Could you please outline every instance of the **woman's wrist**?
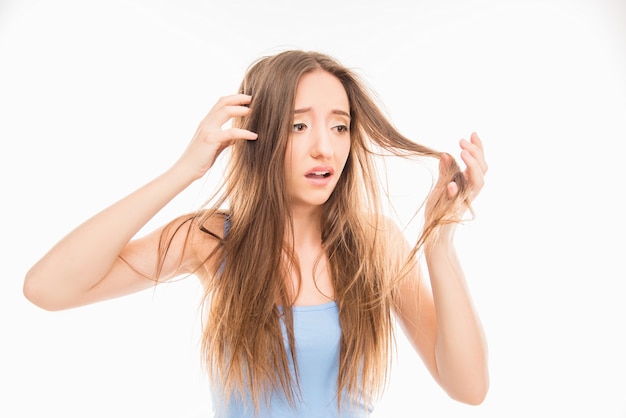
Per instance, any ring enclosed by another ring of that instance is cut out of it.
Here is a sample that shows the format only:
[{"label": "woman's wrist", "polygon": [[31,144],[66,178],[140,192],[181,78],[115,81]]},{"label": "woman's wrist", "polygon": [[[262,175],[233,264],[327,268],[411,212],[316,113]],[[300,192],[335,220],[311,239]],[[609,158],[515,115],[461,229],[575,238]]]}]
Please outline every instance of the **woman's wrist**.
[{"label": "woman's wrist", "polygon": [[456,228],[456,223],[443,225],[436,229],[428,239],[424,242],[424,252],[427,257],[433,253],[441,250],[446,251],[454,246],[454,236]]},{"label": "woman's wrist", "polygon": [[169,177],[174,181],[179,183],[185,188],[190,185],[197,180],[201,178],[204,174],[197,171],[191,170],[186,166],[180,162],[176,162],[163,173],[162,176]]}]

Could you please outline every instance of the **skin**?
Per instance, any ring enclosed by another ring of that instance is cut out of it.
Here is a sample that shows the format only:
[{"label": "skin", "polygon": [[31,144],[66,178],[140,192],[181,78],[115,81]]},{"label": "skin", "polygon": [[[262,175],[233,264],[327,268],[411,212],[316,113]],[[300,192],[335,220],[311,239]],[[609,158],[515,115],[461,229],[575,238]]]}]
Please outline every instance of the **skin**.
[{"label": "skin", "polygon": [[[256,133],[237,128],[221,129],[232,117],[247,116],[251,96],[237,94],[221,98],[200,123],[190,143],[177,161],[163,174],[84,222],[62,239],[28,271],[24,284],[24,294],[33,303],[47,310],[68,309],[125,295],[151,287],[155,283],[138,272],[154,277],[160,229],[140,238],[135,237],[141,228],[171,200],[210,169],[220,153],[235,141],[257,140]],[[339,80],[324,71],[315,71],[302,76],[297,89],[293,131],[285,158],[286,172],[292,198],[293,230],[296,255],[300,261],[302,280],[291,277],[297,306],[325,303],[334,297],[334,290],[322,248],[319,221],[321,206],[331,194],[344,166],[350,147],[349,133],[340,126],[350,126],[348,98]],[[465,278],[453,244],[455,225],[443,226],[437,239],[425,243],[425,259],[430,287],[425,281],[419,268],[403,283],[398,295],[396,315],[404,332],[434,378],[453,399],[470,404],[480,404],[488,390],[487,351],[481,323],[472,305]],[[180,237],[174,238],[159,278],[165,280],[194,271],[204,257],[217,245],[217,241],[193,229],[187,243]],[[461,158],[467,167],[464,173],[470,188],[470,199],[475,198],[483,186],[487,166],[480,138],[474,132],[468,140],[460,140]],[[313,184],[304,174],[314,167],[329,167],[334,172],[326,185]],[[446,190],[451,200],[457,193],[456,183],[435,185]],[[209,220],[209,229],[222,231],[223,220]],[[408,254],[410,248],[400,230],[395,228],[392,239],[404,240]],[[451,160],[444,156],[440,162],[440,170],[445,170]],[[429,217],[429,201],[424,216]],[[320,261],[314,271],[315,260],[320,257]],[[134,267],[121,260],[120,255]]]},{"label": "skin", "polygon": [[[292,215],[294,222],[295,251],[299,258],[302,281],[298,280],[296,275],[291,275],[296,305],[314,305],[323,303],[333,299],[334,291],[330,274],[327,268],[327,259],[321,245],[320,217],[322,204],[327,201],[335,187],[345,165],[350,148],[350,109],[347,95],[340,81],[329,73],[319,70],[302,76],[297,87],[293,129],[287,149],[285,159],[286,174],[289,181]],[[323,180],[311,180],[304,175],[312,170],[331,170],[333,174]],[[319,259],[319,263],[314,271],[315,262]],[[320,185],[319,181],[328,182]]]}]

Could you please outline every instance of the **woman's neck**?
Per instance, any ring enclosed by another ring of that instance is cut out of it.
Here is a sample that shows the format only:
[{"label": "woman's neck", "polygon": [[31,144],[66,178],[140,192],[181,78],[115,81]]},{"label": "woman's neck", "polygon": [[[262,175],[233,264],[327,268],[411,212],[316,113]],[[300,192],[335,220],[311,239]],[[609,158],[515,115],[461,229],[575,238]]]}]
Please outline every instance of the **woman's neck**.
[{"label": "woman's neck", "polygon": [[321,207],[316,208],[293,210],[292,211],[293,232],[289,230],[289,225],[287,230],[288,234],[292,233],[294,247],[297,248],[318,247],[321,243]]}]

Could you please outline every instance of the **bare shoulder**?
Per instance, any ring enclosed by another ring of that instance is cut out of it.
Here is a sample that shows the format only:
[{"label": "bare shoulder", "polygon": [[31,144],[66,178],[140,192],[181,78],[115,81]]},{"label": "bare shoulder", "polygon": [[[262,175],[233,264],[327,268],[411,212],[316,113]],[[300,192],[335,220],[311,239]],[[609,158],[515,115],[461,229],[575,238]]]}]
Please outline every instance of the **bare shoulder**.
[{"label": "bare shoulder", "polygon": [[[211,211],[205,210],[193,214],[182,216],[174,220],[170,225],[171,232],[164,232],[162,239],[172,238],[172,242],[183,240],[182,244],[185,250],[189,252],[188,257],[184,257],[187,261],[188,265],[186,269],[190,272],[198,272],[202,270],[209,271],[213,270],[219,260],[218,255],[222,247],[225,234],[225,229],[227,218],[227,213],[220,211]],[[179,232],[184,232],[178,237]]]},{"label": "bare shoulder", "polygon": [[384,215],[368,215],[368,223],[379,238],[381,238],[385,240],[386,245],[390,245],[394,248],[401,247],[406,249],[407,241],[403,231],[395,221],[391,217]]},{"label": "bare shoulder", "polygon": [[221,212],[200,211],[179,216],[144,237],[131,241],[124,250],[120,257],[135,270],[158,281],[168,280],[176,276],[187,274],[193,274],[202,275],[211,271],[222,244],[224,227],[226,216]]}]

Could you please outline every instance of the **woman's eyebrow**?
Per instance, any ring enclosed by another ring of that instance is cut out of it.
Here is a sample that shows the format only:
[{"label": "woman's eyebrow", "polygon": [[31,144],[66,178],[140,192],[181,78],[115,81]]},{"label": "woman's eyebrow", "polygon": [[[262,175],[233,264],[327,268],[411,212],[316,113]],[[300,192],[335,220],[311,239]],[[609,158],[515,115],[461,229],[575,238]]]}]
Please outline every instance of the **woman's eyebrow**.
[{"label": "woman's eyebrow", "polygon": [[[332,115],[333,114],[341,115],[351,119],[351,115],[347,112],[343,110],[338,109],[335,109],[331,110]],[[293,114],[299,114],[308,112],[313,108],[311,107],[308,107],[304,108],[295,109]]]},{"label": "woman's eyebrow", "polygon": [[351,119],[351,115],[347,112],[339,109],[333,109],[331,113],[345,116],[346,117],[349,119]]}]

